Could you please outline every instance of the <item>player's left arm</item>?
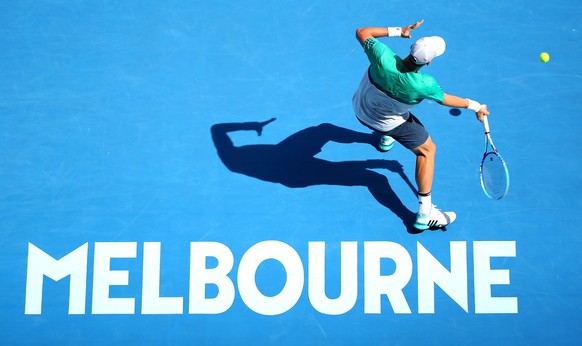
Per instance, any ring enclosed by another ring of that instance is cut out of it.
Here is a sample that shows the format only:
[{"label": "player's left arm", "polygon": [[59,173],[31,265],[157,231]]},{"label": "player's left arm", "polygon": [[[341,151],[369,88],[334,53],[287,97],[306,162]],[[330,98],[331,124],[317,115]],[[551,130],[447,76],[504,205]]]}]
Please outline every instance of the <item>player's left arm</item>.
[{"label": "player's left arm", "polygon": [[411,38],[411,31],[421,25],[425,21],[422,20],[415,23],[405,27],[390,27],[386,28],[378,27],[374,27],[358,28],[356,31],[356,37],[359,42],[363,46],[366,40],[370,38],[387,37],[396,37]]},{"label": "player's left arm", "polygon": [[483,116],[486,116],[490,114],[485,104],[482,105],[475,101],[469,99],[456,96],[444,93],[443,92],[444,96],[443,105],[456,108],[465,108],[473,110],[476,114],[479,121],[483,121]]}]

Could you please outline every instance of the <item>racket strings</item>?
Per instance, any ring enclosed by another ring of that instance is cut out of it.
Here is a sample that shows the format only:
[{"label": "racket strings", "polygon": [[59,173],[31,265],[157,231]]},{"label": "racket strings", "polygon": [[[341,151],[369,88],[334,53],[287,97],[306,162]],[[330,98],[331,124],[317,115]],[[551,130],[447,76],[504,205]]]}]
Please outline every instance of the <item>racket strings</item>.
[{"label": "racket strings", "polygon": [[486,154],[483,160],[482,166],[481,177],[484,190],[489,197],[493,199],[501,199],[507,192],[509,183],[507,171],[503,160],[497,154],[489,152],[491,153]]}]

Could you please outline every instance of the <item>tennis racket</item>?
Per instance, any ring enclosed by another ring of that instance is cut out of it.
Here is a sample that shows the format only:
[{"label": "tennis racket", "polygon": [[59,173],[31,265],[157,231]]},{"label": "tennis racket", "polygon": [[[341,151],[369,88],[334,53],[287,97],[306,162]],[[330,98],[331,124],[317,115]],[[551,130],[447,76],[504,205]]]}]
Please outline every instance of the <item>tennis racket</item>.
[{"label": "tennis racket", "polygon": [[506,196],[508,192],[510,183],[508,170],[505,162],[499,154],[493,142],[490,134],[490,130],[488,122],[488,116],[483,116],[483,122],[485,134],[485,150],[480,167],[480,178],[482,188],[486,196],[494,200],[499,200]]}]

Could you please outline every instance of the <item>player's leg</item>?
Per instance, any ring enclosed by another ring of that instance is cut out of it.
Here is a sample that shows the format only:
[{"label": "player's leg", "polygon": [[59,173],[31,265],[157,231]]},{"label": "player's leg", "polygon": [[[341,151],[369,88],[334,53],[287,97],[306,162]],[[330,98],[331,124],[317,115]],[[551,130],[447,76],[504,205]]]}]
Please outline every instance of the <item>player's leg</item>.
[{"label": "player's leg", "polygon": [[432,188],[434,173],[434,163],[436,151],[436,146],[429,135],[425,142],[421,145],[411,150],[416,156],[416,166],[415,177],[419,193],[420,194],[430,194]]},{"label": "player's leg", "polygon": [[451,223],[457,218],[455,212],[441,212],[432,202],[431,193],[434,175],[434,162],[436,151],[436,146],[429,135],[423,144],[411,150],[417,155],[416,166],[416,171],[415,175],[419,193],[419,209],[414,226],[416,228],[422,230],[438,228],[442,228]]},{"label": "player's leg", "polygon": [[386,152],[392,149],[395,143],[396,142],[394,138],[375,129],[369,125],[365,123],[360,119],[357,117],[355,118],[363,125],[374,132],[374,133],[379,134],[381,135],[380,140],[377,145],[377,149],[381,152]]},{"label": "player's leg", "polygon": [[378,145],[378,149],[383,152],[387,152],[387,151],[391,150],[394,145],[395,141],[393,138],[387,135],[382,135],[380,139],[380,141]]},{"label": "player's leg", "polygon": [[433,205],[431,195],[434,173],[434,166],[436,150],[436,146],[422,124],[414,115],[410,114],[406,122],[388,133],[392,137],[405,147],[411,150],[416,156],[416,169],[415,176],[418,189],[419,208],[414,226],[416,229],[423,230],[433,228],[441,228],[454,221],[456,217],[455,212],[442,212]]}]

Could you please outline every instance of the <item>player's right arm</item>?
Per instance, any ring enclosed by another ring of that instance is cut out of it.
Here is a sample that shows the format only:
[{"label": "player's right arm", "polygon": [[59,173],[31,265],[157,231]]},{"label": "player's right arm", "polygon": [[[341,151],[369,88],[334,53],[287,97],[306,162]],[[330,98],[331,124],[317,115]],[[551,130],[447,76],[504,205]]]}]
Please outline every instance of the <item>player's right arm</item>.
[{"label": "player's right arm", "polygon": [[476,114],[478,120],[483,122],[483,116],[489,115],[489,112],[485,104],[482,105],[472,100],[444,93],[443,105],[456,108],[465,108],[473,110]]},{"label": "player's right arm", "polygon": [[374,27],[358,28],[356,31],[356,37],[359,42],[363,46],[366,40],[370,38],[387,37],[385,36],[396,37],[411,38],[411,31],[421,25],[425,20],[421,20],[406,27],[392,27],[388,28]]}]

